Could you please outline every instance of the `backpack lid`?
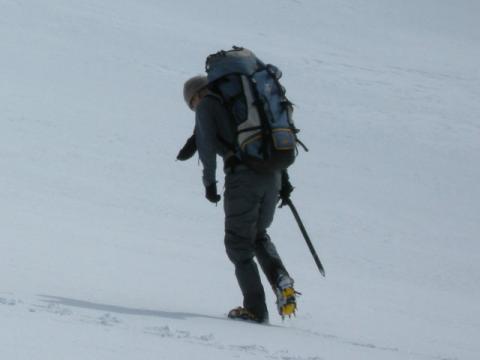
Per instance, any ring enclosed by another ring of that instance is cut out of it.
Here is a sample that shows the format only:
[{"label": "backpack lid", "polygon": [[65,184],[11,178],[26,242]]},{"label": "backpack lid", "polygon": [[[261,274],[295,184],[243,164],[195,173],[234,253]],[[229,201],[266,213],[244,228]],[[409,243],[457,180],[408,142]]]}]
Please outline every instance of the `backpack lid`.
[{"label": "backpack lid", "polygon": [[228,51],[220,51],[214,54],[209,55],[206,60],[206,69],[208,82],[211,83],[229,74],[243,74],[249,76],[259,69],[263,64],[255,55],[253,52],[247,49],[239,47],[233,47],[233,49]]}]

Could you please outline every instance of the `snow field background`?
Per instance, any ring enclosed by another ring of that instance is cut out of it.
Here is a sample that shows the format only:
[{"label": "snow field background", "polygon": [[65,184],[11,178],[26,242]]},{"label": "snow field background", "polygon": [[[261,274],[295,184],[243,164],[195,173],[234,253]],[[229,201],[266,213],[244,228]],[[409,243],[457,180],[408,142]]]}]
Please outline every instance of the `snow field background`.
[{"label": "snow field background", "polygon": [[[212,1],[207,4],[190,1],[50,1],[4,0],[0,2],[0,240],[0,356],[11,359],[159,358],[200,359],[477,359],[479,354],[480,304],[479,279],[480,181],[480,52],[479,5],[474,1],[294,1]],[[203,197],[198,161],[174,162],[177,151],[193,129],[193,117],[180,96],[184,80],[202,71],[206,55],[234,44],[246,46],[282,69],[289,97],[297,104],[295,119],[310,153],[301,153],[291,173],[295,202],[328,273],[325,280],[320,277],[289,211],[279,210],[270,232],[302,295],[297,318],[283,322],[276,316],[273,295],[268,293],[272,327],[225,321],[225,312],[241,303],[232,268],[223,251],[223,208],[211,206]]]}]

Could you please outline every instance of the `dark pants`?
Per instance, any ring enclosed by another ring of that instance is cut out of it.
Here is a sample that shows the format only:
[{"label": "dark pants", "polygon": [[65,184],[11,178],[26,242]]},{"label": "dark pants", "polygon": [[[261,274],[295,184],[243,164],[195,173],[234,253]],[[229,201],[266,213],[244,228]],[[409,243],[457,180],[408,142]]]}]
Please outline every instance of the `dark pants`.
[{"label": "dark pants", "polygon": [[280,173],[268,174],[258,174],[248,169],[238,168],[232,173],[227,173],[225,180],[224,206],[225,214],[225,243],[227,255],[235,266],[235,273],[244,298],[243,306],[261,319],[266,319],[268,315],[265,299],[265,293],[260,278],[258,268],[253,258],[256,257],[271,286],[274,286],[280,274],[288,274],[274,245],[267,234],[266,230],[272,223],[277,202],[280,185]]}]

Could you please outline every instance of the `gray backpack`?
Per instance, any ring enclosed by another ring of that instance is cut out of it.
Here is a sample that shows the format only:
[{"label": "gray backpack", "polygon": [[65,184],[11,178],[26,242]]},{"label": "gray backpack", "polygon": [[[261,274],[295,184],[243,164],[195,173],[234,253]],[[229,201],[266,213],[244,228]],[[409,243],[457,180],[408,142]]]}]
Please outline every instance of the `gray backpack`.
[{"label": "gray backpack", "polygon": [[220,139],[226,146],[230,148],[243,163],[258,172],[265,173],[286,169],[294,162],[297,152],[297,143],[301,144],[296,135],[298,131],[295,127],[292,119],[293,105],[286,97],[284,87],[278,82],[282,74],[278,68],[270,64],[266,65],[255,56],[252,51],[234,46],[232,50],[218,52],[207,57],[206,64],[206,70],[210,90],[221,96],[232,117],[237,131],[236,144],[229,144]]}]

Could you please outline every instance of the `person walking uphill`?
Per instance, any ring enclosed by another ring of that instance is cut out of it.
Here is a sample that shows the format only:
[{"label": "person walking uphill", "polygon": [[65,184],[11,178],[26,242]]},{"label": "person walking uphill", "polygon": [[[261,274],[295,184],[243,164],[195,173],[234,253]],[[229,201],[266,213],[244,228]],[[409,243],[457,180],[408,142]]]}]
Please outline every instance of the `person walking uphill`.
[{"label": "person walking uphill", "polygon": [[217,190],[216,170],[217,166],[217,154],[223,158],[225,178],[224,205],[225,221],[225,235],[224,240],[227,256],[235,266],[235,274],[243,296],[243,306],[235,308],[229,312],[228,317],[262,323],[268,322],[268,313],[264,291],[255,257],[276,295],[278,311],[282,318],[295,313],[296,307],[294,284],[267,232],[273,220],[275,210],[280,194],[284,200],[288,198],[293,188],[290,183],[286,171],[276,171],[264,173],[256,172],[242,162],[228,144],[235,144],[237,133],[231,116],[223,98],[209,87],[206,76],[195,76],[184,83],[184,98],[189,108],[195,112],[195,126],[194,133],[179,153],[178,159],[183,160],[190,158],[197,148],[203,168],[203,184],[205,188],[205,197],[211,202],[216,204],[222,199]]}]

